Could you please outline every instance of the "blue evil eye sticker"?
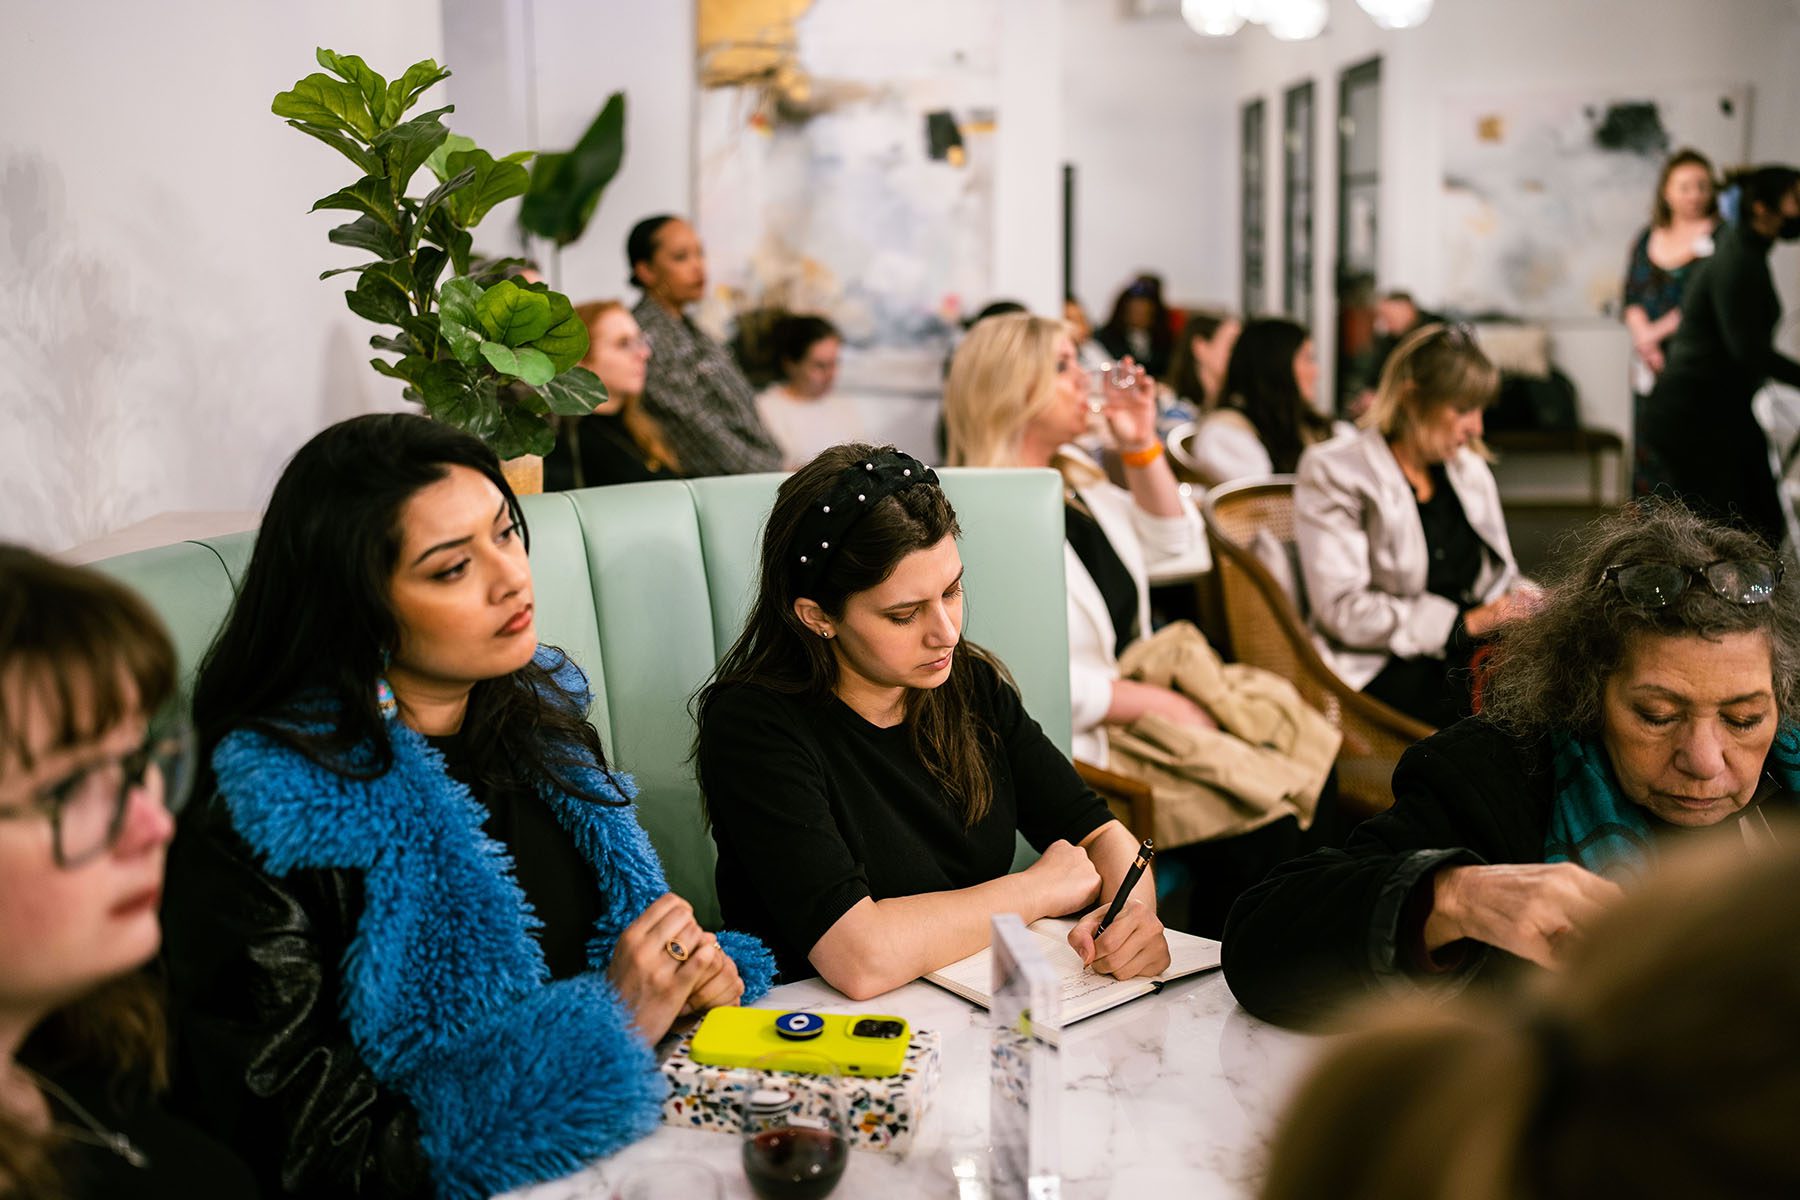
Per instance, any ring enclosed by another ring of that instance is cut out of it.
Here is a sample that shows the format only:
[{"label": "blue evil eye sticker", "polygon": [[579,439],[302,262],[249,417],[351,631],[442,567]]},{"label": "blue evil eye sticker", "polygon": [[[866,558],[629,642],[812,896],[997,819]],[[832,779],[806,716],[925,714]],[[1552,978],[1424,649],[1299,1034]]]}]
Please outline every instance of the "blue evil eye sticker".
[{"label": "blue evil eye sticker", "polygon": [[818,1036],[824,1028],[824,1022],[818,1015],[808,1012],[792,1012],[782,1014],[775,1019],[775,1026],[777,1034],[784,1039],[798,1041],[809,1040]]}]

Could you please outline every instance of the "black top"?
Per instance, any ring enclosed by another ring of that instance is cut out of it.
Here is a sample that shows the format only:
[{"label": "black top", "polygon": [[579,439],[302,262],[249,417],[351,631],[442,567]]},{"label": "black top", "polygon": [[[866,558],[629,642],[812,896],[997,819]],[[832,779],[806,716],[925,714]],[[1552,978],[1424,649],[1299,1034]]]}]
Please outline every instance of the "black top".
[{"label": "black top", "polygon": [[563,429],[552,452],[544,460],[544,489],[549,491],[675,478],[679,477],[645,453],[631,436],[618,413],[586,415]]},{"label": "black top", "polygon": [[1115,632],[1114,656],[1118,657],[1139,634],[1138,623],[1139,610],[1137,584],[1096,519],[1084,507],[1074,503],[1065,503],[1065,533],[1067,541],[1097,586],[1107,607]]},{"label": "black top", "polygon": [[543,925],[535,931],[553,979],[567,979],[589,970],[586,946],[603,911],[595,875],[548,804],[525,784],[499,788],[478,786],[459,736],[429,736],[426,740],[443,755],[449,775],[464,784],[489,813],[482,830],[509,850],[515,875],[529,907]]},{"label": "black top", "polygon": [[[1692,384],[1692,396],[1681,395],[1698,409],[1715,407],[1721,391],[1748,399],[1769,377],[1800,387],[1800,363],[1777,352],[1772,343],[1782,310],[1769,267],[1770,242],[1741,222],[1720,227],[1715,236],[1715,254],[1697,263],[1681,304],[1682,321],[1667,345],[1665,375],[1671,383]],[[1660,388],[1665,405],[1675,400],[1675,393]]]},{"label": "black top", "polygon": [[1429,467],[1432,489],[1431,500],[1417,502],[1428,553],[1427,591],[1464,607],[1471,603],[1473,589],[1483,564],[1484,545],[1468,521],[1460,500],[1449,482],[1445,466],[1440,463]]},{"label": "black top", "polygon": [[716,878],[725,923],[761,937],[773,949],[784,980],[814,975],[806,955],[824,933],[857,902],[965,888],[1006,875],[1015,854],[1015,829],[1039,850],[1061,838],[1076,844],[1112,817],[1023,707],[1016,692],[982,661],[958,665],[974,673],[972,721],[992,732],[993,805],[981,821],[968,828],[913,749],[910,727],[876,728],[834,697],[819,702],[748,684],[723,687],[710,698],[701,725],[697,763],[719,853]]}]

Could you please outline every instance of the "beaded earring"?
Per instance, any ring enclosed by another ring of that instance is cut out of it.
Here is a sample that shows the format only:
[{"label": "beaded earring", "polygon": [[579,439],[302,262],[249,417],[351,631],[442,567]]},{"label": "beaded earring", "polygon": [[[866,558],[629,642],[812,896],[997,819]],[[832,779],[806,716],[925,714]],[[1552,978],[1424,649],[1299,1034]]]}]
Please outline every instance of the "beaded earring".
[{"label": "beaded earring", "polygon": [[385,648],[382,653],[382,675],[376,680],[376,699],[379,712],[384,720],[394,719],[398,713],[398,704],[394,692],[384,675],[391,662],[391,653]]}]

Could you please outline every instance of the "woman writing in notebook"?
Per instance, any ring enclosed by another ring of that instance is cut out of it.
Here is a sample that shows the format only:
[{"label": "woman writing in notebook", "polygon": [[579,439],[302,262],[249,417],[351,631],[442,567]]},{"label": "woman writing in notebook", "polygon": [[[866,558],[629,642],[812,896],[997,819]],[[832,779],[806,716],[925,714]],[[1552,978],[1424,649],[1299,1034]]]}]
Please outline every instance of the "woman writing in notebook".
[{"label": "woman writing in notebook", "polygon": [[[1086,786],[1028,713],[997,660],[963,639],[963,592],[956,517],[932,471],[893,449],[849,444],[826,451],[782,484],[763,539],[759,591],[746,627],[698,698],[697,763],[719,858],[716,878],[726,920],[767,939],[785,979],[817,974],[854,1000],[878,995],[982,949],[995,913],[1017,913],[1027,920],[1078,912],[1113,898],[1136,855],[1136,841]],[[1070,932],[1069,945],[1096,971],[1122,978],[1159,975],[1170,963],[1149,874],[1096,942],[1100,911],[1091,912]],[[1009,875],[1017,831],[1042,854],[1030,868]]]}]

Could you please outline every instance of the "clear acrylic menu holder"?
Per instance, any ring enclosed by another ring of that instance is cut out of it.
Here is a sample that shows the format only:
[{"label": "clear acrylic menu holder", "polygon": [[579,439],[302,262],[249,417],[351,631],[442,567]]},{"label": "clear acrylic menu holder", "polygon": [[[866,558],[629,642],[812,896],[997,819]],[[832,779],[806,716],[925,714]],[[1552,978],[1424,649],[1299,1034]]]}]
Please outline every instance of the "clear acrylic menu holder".
[{"label": "clear acrylic menu holder", "polygon": [[992,953],[990,1093],[990,1176],[993,1200],[1058,1200],[1061,1194],[1057,1144],[1059,1133],[1060,1066],[1055,1049],[1035,1035],[1043,1029],[1059,1029],[1061,985],[1034,935],[1017,914],[1002,914],[992,917]]}]

